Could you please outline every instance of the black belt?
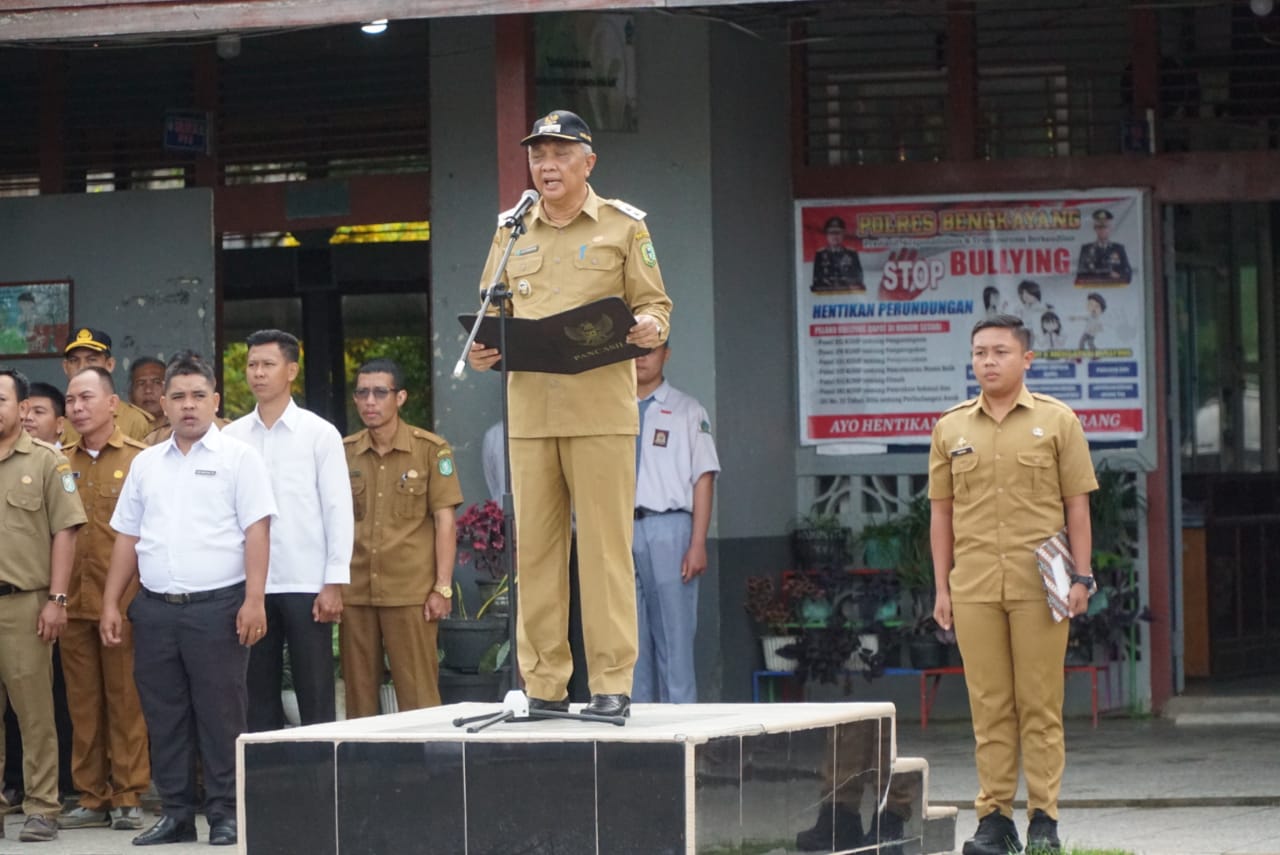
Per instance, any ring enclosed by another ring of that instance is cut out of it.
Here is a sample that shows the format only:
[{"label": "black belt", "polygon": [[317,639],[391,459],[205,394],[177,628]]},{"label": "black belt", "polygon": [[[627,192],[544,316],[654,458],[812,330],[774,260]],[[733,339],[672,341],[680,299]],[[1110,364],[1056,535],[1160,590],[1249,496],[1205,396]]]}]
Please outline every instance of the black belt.
[{"label": "black belt", "polygon": [[210,600],[226,596],[243,590],[245,586],[244,582],[216,589],[186,593],[158,593],[142,587],[141,592],[144,596],[171,604],[187,604]]},{"label": "black belt", "polygon": [[0,597],[6,596],[23,592],[23,589],[22,589],[10,584],[0,584]]},{"label": "black belt", "polygon": [[651,517],[669,514],[682,513],[689,513],[680,509],[676,509],[661,511],[652,510],[645,508],[637,507],[634,511],[634,520],[640,520]]}]

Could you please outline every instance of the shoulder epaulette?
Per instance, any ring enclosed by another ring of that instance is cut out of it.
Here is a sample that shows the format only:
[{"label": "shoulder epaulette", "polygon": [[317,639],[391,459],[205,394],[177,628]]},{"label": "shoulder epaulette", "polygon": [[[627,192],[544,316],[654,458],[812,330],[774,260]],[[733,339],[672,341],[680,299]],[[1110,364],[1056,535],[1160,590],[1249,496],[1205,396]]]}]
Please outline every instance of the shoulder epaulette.
[{"label": "shoulder epaulette", "polygon": [[62,450],[52,444],[32,436],[31,439],[34,445],[44,448],[56,454],[63,454]]},{"label": "shoulder epaulette", "polygon": [[351,435],[343,437],[343,444],[349,444],[354,443],[361,435],[364,431],[361,431]]},{"label": "shoulder epaulette", "polygon": [[1038,392],[1030,392],[1031,396],[1038,401],[1042,401],[1046,403],[1055,405],[1068,410],[1073,410],[1070,406],[1054,396]]},{"label": "shoulder epaulette", "polygon": [[145,442],[133,438],[126,435],[123,438],[124,445],[139,449],[145,449],[149,447]]},{"label": "shoulder epaulette", "polygon": [[[519,204],[498,214],[497,221],[497,227],[502,228],[513,215],[519,206]],[[527,218],[529,214],[527,211],[525,217]]]},{"label": "shoulder epaulette", "polygon": [[943,412],[943,415],[959,410],[963,408],[970,407],[977,403],[978,399],[979,398],[975,397],[954,405]]},{"label": "shoulder epaulette", "polygon": [[424,429],[416,427],[412,429],[412,434],[415,439],[425,440],[434,444],[447,447],[450,444],[442,437]]},{"label": "shoulder epaulette", "polygon": [[605,199],[604,203],[620,211],[635,220],[641,221],[646,217],[646,212],[633,206],[626,202],[618,199]]}]

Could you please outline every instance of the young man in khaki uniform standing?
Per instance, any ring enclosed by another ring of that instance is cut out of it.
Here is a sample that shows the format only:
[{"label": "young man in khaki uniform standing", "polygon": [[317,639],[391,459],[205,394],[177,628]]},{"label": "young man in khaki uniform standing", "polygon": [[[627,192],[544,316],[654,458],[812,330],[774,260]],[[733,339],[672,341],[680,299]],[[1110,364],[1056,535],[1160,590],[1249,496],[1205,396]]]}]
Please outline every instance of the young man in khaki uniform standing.
[{"label": "young man in khaki uniform standing", "polygon": [[86,520],[66,458],[51,446],[29,436],[22,426],[29,381],[18,371],[0,368],[0,491],[7,499],[0,508],[5,539],[0,554],[0,695],[8,695],[22,731],[25,796],[22,809],[27,817],[20,838],[25,841],[49,841],[58,834],[58,751],[54,719],[52,676],[52,643],[58,639],[67,621],[66,604],[77,530]]},{"label": "young man in khaki uniform standing", "polygon": [[403,422],[398,414],[407,399],[401,368],[390,359],[375,359],[362,365],[357,372],[354,396],[365,429],[343,440],[354,505],[355,531],[349,586],[343,596],[340,648],[348,719],[378,714],[378,695],[386,652],[400,712],[439,705],[437,644],[438,620],[450,614],[456,546],[455,509],[463,501],[450,446],[442,437]]},{"label": "young man in khaki uniform standing", "polygon": [[[510,449],[520,580],[518,588],[518,655],[532,709],[567,711],[572,658],[568,640],[570,509],[576,511],[584,639],[592,698],[584,713],[609,716],[628,715],[637,647],[637,619],[632,544],[635,492],[635,441],[639,428],[634,362],[627,360],[573,375],[513,372],[509,381]],[[607,297],[621,297],[637,320],[625,335],[628,343],[651,349],[666,341],[671,308],[643,212],[622,201],[601,199],[586,181],[596,163],[590,129],[578,115],[561,109],[538,119],[522,144],[527,147],[531,177],[541,197],[524,217],[527,232],[517,240],[502,280],[513,294],[510,303],[513,317],[539,319]],[[494,237],[480,287],[491,284],[508,239],[508,230],[500,227]],[[495,347],[477,341],[468,357],[473,370],[488,370],[501,358]]]},{"label": "young man in khaki uniform standing", "polygon": [[1027,390],[1023,379],[1033,360],[1029,332],[1016,316],[999,315],[977,323],[971,337],[972,366],[982,394],[945,412],[934,428],[929,460],[929,495],[932,502],[931,541],[936,583],[935,620],[946,630],[954,625],[963,659],[976,743],[976,761],[980,790],[975,806],[980,821],[976,835],[964,843],[963,855],[1001,855],[1021,849],[1012,813],[1020,756],[1027,781],[1028,846],[1043,851],[1058,851],[1058,798],[1065,761],[1062,715],[1068,621],[1055,622],[1047,602],[1034,550],[1066,526],[1076,570],[1068,597],[1071,616],[1083,613],[1095,584],[1090,571],[1091,535],[1088,494],[1098,487],[1084,433],[1075,412],[1057,399]]},{"label": "young man in khaki uniform standing", "polygon": [[[77,539],[74,567],[68,594],[68,623],[60,642],[73,729],[72,773],[80,804],[58,819],[62,828],[111,827],[119,830],[142,829],[141,799],[150,784],[148,734],[133,675],[134,655],[132,628],[128,622],[122,623],[122,644],[116,648],[102,645],[99,631],[103,594],[116,536],[109,524],[130,467],[146,445],[121,433],[113,418],[119,402],[111,376],[103,367],[84,368],[72,378],[67,391],[68,418],[81,436],[66,452],[88,519]],[[137,578],[130,580],[121,599],[125,610],[139,590]]]}]

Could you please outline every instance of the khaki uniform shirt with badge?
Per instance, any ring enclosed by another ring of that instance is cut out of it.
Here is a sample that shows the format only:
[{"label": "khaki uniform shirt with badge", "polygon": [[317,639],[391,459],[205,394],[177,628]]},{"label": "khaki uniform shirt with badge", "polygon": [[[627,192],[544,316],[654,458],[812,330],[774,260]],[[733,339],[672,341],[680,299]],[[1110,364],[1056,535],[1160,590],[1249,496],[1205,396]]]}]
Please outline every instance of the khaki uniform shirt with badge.
[{"label": "khaki uniform shirt with badge", "polygon": [[[141,441],[155,428],[155,419],[148,413],[135,405],[122,400],[117,408],[115,419],[116,425],[126,437]],[[63,448],[68,448],[79,441],[80,436],[68,420],[60,440]]]},{"label": "khaki uniform shirt with badge", "polygon": [[[590,187],[582,211],[569,225],[557,228],[544,219],[541,201],[524,217],[528,231],[517,240],[502,280],[512,292],[512,311],[515,318],[539,319],[608,297],[621,297],[634,315],[649,314],[659,321],[666,339],[672,303],[665,291],[656,255],[642,212],[618,200],[601,200]],[[509,374],[510,436],[517,438],[567,437],[619,434],[635,436],[639,431],[634,363],[630,359],[573,375],[515,372]],[[497,229],[482,278],[481,289],[489,287],[510,235],[508,229]],[[612,331],[619,340],[625,339],[627,329]],[[495,348],[498,342],[484,342]]]},{"label": "khaki uniform shirt with badge", "polygon": [[[104,588],[116,536],[110,522],[133,459],[147,447],[141,441],[124,436],[118,425],[95,459],[86,449],[82,438],[73,446],[65,450],[87,518],[87,523],[77,536],[75,558],[68,593],[68,617],[74,619],[97,620],[101,615]],[[121,601],[122,611],[131,602],[139,587],[136,573],[126,588]]]},{"label": "khaki uniform shirt with badge", "polygon": [[52,536],[57,532],[82,525],[86,518],[67,459],[51,445],[32,438],[22,430],[8,456],[0,460],[0,493],[4,498],[2,513],[3,546],[0,550],[0,583],[12,585],[22,590],[43,590],[50,586]]},{"label": "khaki uniform shirt with badge", "polygon": [[953,499],[954,567],[950,575],[950,591],[953,602],[988,602],[1040,599],[1045,595],[1034,555],[1036,548],[1065,526],[1064,498],[1090,493],[1098,487],[1084,432],[1074,411],[1055,397],[1029,392],[1024,386],[1014,407],[1000,424],[989,414],[983,395],[947,410],[933,429],[929,461],[929,497],[933,500]]},{"label": "khaki uniform shirt with badge", "polygon": [[349,605],[394,606],[423,605],[436,582],[434,511],[459,506],[463,501],[450,446],[442,437],[402,422],[392,440],[392,451],[380,456],[372,447],[368,429],[343,439],[352,490],[355,530],[350,583],[342,597]]}]

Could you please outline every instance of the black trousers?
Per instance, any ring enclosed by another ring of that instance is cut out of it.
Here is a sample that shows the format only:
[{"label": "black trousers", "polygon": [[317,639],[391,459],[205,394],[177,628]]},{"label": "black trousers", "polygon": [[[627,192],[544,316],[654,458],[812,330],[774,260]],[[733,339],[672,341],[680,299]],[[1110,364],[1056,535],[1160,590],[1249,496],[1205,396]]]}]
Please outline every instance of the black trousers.
[{"label": "black trousers", "polygon": [[267,633],[251,650],[248,671],[248,731],[255,732],[282,729],[286,724],[281,698],[284,651],[287,645],[292,683],[297,695],[301,724],[332,722],[336,718],[334,664],[332,644],[332,623],[317,623],[311,615],[316,593],[279,593],[266,595]]},{"label": "black trousers", "polygon": [[192,820],[198,808],[194,760],[197,750],[202,764],[206,796],[205,811],[210,822],[236,818],[236,738],[245,730],[247,699],[246,678],[249,650],[239,643],[234,622],[245,597],[243,584],[215,592],[212,598],[185,604],[168,603],[140,592],[128,609],[135,640],[135,679],[151,742],[152,776],[162,800],[162,813],[179,821]]}]

